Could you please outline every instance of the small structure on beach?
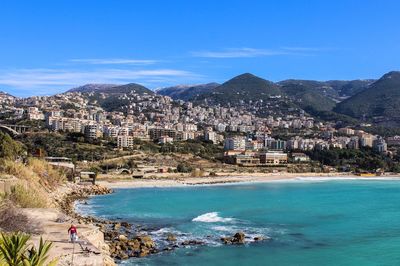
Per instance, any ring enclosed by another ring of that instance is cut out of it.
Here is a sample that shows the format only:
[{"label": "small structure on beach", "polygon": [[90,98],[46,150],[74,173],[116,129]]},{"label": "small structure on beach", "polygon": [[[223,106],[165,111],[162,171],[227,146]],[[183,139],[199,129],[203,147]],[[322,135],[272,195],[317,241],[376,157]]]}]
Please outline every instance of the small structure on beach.
[{"label": "small structure on beach", "polygon": [[132,178],[143,178],[144,176],[144,172],[136,171],[138,172],[133,172],[132,174]]},{"label": "small structure on beach", "polygon": [[79,176],[79,180],[75,180],[82,183],[83,182],[89,182],[95,185],[96,179],[97,174],[95,172],[83,171],[81,171]]}]

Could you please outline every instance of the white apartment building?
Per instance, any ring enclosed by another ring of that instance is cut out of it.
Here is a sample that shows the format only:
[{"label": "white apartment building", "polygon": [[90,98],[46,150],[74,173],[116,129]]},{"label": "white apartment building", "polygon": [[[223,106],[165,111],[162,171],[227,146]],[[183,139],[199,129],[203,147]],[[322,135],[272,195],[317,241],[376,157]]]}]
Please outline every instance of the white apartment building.
[{"label": "white apartment building", "polygon": [[125,135],[121,135],[117,136],[117,144],[118,148],[132,148],[134,144],[134,137]]}]

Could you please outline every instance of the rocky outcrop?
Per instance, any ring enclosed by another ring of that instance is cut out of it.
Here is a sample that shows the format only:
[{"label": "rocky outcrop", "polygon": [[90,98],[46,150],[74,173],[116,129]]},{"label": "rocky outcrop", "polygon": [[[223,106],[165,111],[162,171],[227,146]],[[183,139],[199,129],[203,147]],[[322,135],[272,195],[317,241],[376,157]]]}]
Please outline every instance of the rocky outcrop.
[{"label": "rocky outcrop", "polygon": [[143,257],[148,255],[154,253],[158,252],[156,245],[154,241],[150,236],[146,235],[142,235],[134,237],[130,239],[124,235],[120,235],[117,241],[112,241],[110,244],[110,250],[111,256],[119,260],[126,259],[130,257]]},{"label": "rocky outcrop", "polygon": [[242,232],[238,232],[232,237],[222,237],[221,240],[224,244],[244,244],[245,242],[245,234]]},{"label": "rocky outcrop", "polygon": [[177,240],[176,236],[175,235],[170,233],[169,235],[168,233],[166,240],[170,242],[176,242]]},{"label": "rocky outcrop", "polygon": [[[246,237],[244,233],[242,232],[236,232],[234,236],[230,237],[231,236],[225,237],[221,237],[221,241],[225,244],[245,244],[246,242]],[[251,241],[249,242],[256,241],[254,242],[263,241],[270,238],[266,237],[260,236],[256,236],[247,240]]]}]

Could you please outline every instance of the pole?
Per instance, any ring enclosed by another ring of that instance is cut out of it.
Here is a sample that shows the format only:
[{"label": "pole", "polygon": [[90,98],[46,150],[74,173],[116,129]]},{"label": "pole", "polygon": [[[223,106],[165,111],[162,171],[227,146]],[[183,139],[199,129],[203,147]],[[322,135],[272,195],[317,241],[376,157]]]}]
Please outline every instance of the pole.
[{"label": "pole", "polygon": [[73,239],[73,247],[72,258],[71,265],[73,266],[74,264],[74,253],[75,243],[75,239]]}]

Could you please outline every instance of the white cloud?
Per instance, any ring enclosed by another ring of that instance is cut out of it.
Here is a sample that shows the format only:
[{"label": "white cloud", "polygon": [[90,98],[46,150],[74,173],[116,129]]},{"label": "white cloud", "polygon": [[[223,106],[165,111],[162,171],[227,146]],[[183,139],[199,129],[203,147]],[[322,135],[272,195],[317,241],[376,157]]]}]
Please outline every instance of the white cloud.
[{"label": "white cloud", "polygon": [[192,52],[192,55],[196,57],[215,58],[244,58],[249,57],[270,56],[281,55],[286,54],[286,52],[282,50],[257,49],[253,48],[233,48],[231,49],[227,49],[220,51],[202,51]]},{"label": "white cloud", "polygon": [[134,59],[114,58],[109,58],[101,59],[97,58],[87,59],[83,58],[85,59],[73,59],[67,60],[70,62],[87,64],[100,65],[147,65],[154,64],[160,61],[156,60],[148,60]]},{"label": "white cloud", "polygon": [[218,51],[195,51],[190,54],[195,57],[214,58],[245,58],[262,57],[271,56],[290,55],[311,56],[310,52],[317,52],[327,50],[322,48],[300,47],[284,47],[277,49],[267,49],[245,48],[234,48],[226,49]]},{"label": "white cloud", "polygon": [[149,86],[155,87],[166,84],[184,82],[201,79],[202,76],[188,71],[173,69],[160,69],[140,70],[118,69],[81,70],[55,69],[17,69],[15,70],[0,70],[0,85],[14,88],[24,94],[51,94],[63,91],[64,89],[89,83],[103,83],[122,84],[134,82]]}]

